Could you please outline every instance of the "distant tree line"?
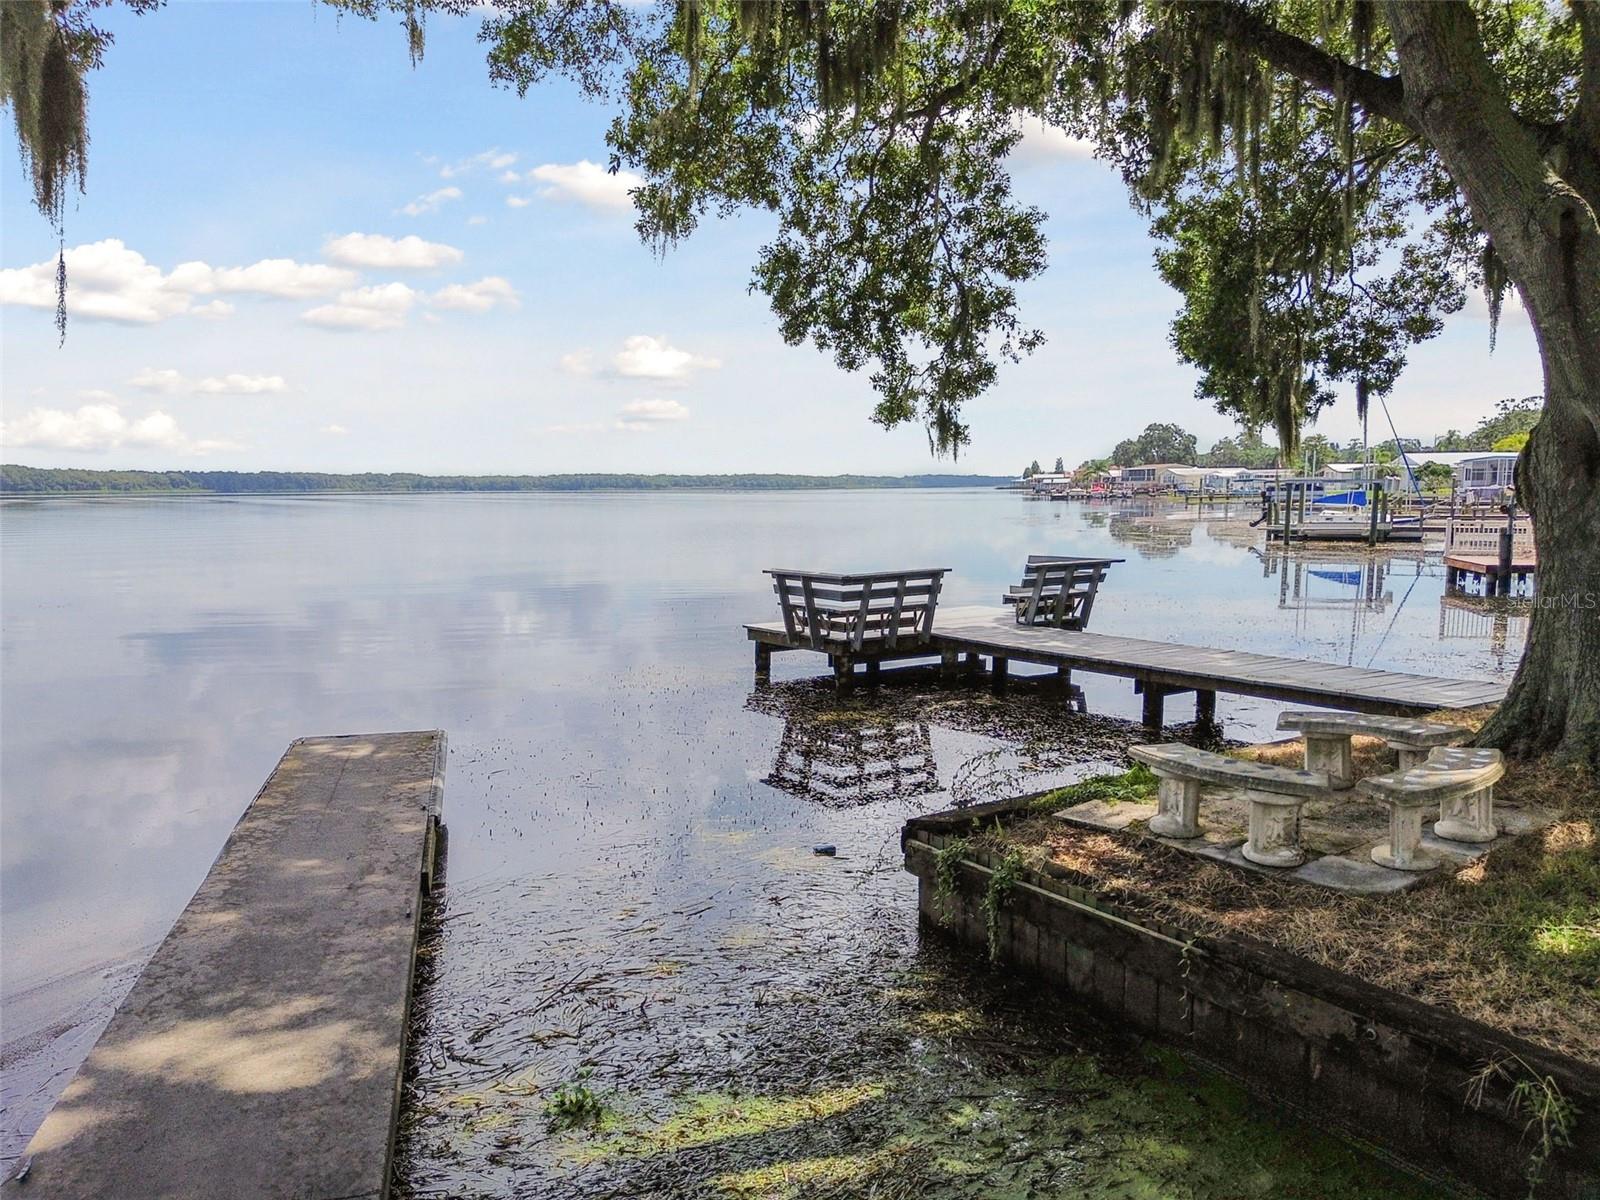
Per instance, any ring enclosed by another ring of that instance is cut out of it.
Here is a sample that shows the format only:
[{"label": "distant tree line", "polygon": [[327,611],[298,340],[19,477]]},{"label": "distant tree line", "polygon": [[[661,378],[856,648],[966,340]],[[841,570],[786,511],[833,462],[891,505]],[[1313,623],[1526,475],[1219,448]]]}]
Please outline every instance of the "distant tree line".
[{"label": "distant tree line", "polygon": [[[1084,460],[1073,474],[1084,479],[1102,473],[1111,466],[1124,467],[1161,463],[1172,463],[1208,467],[1270,468],[1279,465],[1280,448],[1264,441],[1258,428],[1245,428],[1239,435],[1219,438],[1205,454],[1199,452],[1196,437],[1175,424],[1150,423],[1141,434],[1118,442],[1109,457]],[[1437,439],[1431,448],[1435,451],[1521,451],[1543,411],[1542,395],[1497,401],[1495,414],[1485,418],[1468,434],[1453,429]],[[1303,436],[1293,462],[1288,465],[1306,473],[1334,461],[1360,461],[1366,449],[1358,438],[1344,446],[1321,435]],[[1399,438],[1373,444],[1370,448],[1380,462],[1395,459],[1401,450],[1409,453],[1427,450],[1420,438]],[[1037,460],[1023,476],[1040,472]],[[1058,458],[1057,471],[1063,470]]]},{"label": "distant tree line", "polygon": [[666,474],[458,475],[436,476],[407,473],[363,473],[195,471],[132,471],[38,468],[6,463],[0,466],[0,492],[15,494],[108,493],[183,493],[206,494],[350,492],[375,493],[486,492],[555,492],[692,489],[709,490],[776,490],[993,486],[1009,482],[1006,476],[927,474],[905,476],[761,474],[694,475]]}]

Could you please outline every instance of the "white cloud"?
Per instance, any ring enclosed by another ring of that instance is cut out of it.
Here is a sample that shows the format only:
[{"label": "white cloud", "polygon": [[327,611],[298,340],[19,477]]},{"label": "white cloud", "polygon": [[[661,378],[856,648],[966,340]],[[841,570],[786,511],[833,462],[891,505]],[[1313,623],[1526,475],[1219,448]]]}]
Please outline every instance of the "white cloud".
[{"label": "white cloud", "polygon": [[190,393],[240,395],[250,395],[282,392],[287,389],[286,381],[278,375],[248,375],[237,373],[193,379],[172,368],[162,369],[147,368],[128,381],[131,386],[144,390],[169,394]]},{"label": "white cloud", "polygon": [[335,436],[344,436],[348,434],[349,430],[344,426],[337,424],[331,424],[321,427],[320,432],[326,435]]},{"label": "white cloud", "polygon": [[404,283],[394,283],[351,290],[340,293],[336,303],[317,307],[302,313],[302,320],[324,328],[341,331],[379,331],[401,327],[418,294]]},{"label": "white cloud", "polygon": [[440,177],[447,179],[469,173],[480,168],[501,171],[515,163],[518,156],[513,152],[505,152],[496,147],[446,165],[440,168]]},{"label": "white cloud", "polygon": [[7,446],[90,452],[127,448],[157,448],[184,454],[203,454],[216,450],[234,448],[232,443],[215,440],[193,440],[183,433],[169,414],[157,409],[136,420],[129,420],[113,402],[83,405],[74,411],[34,408],[16,420],[0,424],[0,442]]},{"label": "white cloud", "polygon": [[593,375],[595,371],[594,358],[591,351],[584,349],[561,356],[560,363],[562,369],[574,375],[585,376]]},{"label": "white cloud", "polygon": [[627,171],[609,172],[603,167],[586,159],[570,164],[546,164],[535,167],[527,175],[528,181],[545,184],[539,193],[546,198],[573,201],[604,210],[625,211],[632,207],[630,190],[641,186],[644,181],[641,176]]},{"label": "white cloud", "polygon": [[466,223],[469,226],[479,226],[487,223],[488,219],[486,216],[479,214],[469,217]]},{"label": "white cloud", "polygon": [[499,304],[516,306],[518,302],[517,293],[510,283],[502,277],[490,276],[469,284],[451,284],[434,293],[431,303],[436,307],[458,311],[481,312],[487,311]]},{"label": "white cloud", "polygon": [[503,184],[512,185],[521,181],[521,176],[518,172],[508,170],[503,172],[499,177],[499,181]]},{"label": "white cloud", "polygon": [[635,335],[625,339],[622,349],[612,358],[612,367],[617,375],[628,378],[641,378],[679,384],[686,382],[691,372],[698,369],[714,369],[721,366],[719,359],[694,354],[671,346],[665,338],[648,335]]},{"label": "white cloud", "polygon": [[418,216],[434,212],[448,202],[461,199],[464,194],[459,187],[449,186],[420,196],[399,210],[405,215]]},{"label": "white cloud", "polygon": [[531,202],[530,198],[513,195],[509,195],[504,199],[507,206],[515,209],[528,206]]},{"label": "white cloud", "polygon": [[1048,124],[1039,116],[1032,114],[1022,114],[1019,119],[1022,137],[1011,152],[1012,159],[1027,164],[1040,164],[1072,160],[1082,161],[1094,158],[1094,146],[1092,142],[1071,136],[1058,127]]},{"label": "white cloud", "polygon": [[[115,238],[67,249],[67,312],[81,318],[147,325],[187,313],[213,318],[230,315],[235,309],[226,300],[194,305],[194,297],[221,292],[304,299],[353,285],[357,276],[352,272],[322,264],[303,264],[287,259],[263,260],[245,267],[218,268],[201,261],[185,262],[167,273]],[[30,266],[0,270],[0,303],[47,309],[55,308],[55,261],[50,260]]]},{"label": "white cloud", "polygon": [[389,269],[432,269],[461,261],[463,254],[461,250],[441,243],[428,242],[412,234],[398,239],[376,234],[350,233],[341,237],[331,238],[324,245],[324,253],[330,260],[354,267]]},{"label": "white cloud", "polygon": [[688,419],[691,410],[676,400],[649,399],[636,401],[624,406],[619,416],[618,427],[627,431],[648,431],[663,423],[677,422]]},{"label": "white cloud", "polygon": [[677,400],[646,399],[632,402],[624,406],[613,420],[564,423],[548,426],[544,429],[545,433],[557,435],[608,433],[635,433],[652,431],[666,424],[688,420],[691,411]]},{"label": "white cloud", "polygon": [[353,272],[324,264],[307,264],[288,259],[266,259],[246,267],[230,268],[212,268],[201,262],[180,264],[173,272],[173,278],[182,280],[186,289],[202,295],[212,292],[249,293],[288,299],[306,299],[331,293],[342,287],[351,286],[357,279]]}]

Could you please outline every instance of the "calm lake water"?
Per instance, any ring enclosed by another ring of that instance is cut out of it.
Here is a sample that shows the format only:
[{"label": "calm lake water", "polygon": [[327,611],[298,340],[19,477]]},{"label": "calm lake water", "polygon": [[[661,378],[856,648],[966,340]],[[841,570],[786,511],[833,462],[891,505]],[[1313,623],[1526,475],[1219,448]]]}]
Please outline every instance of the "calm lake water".
[{"label": "calm lake water", "polygon": [[[950,1013],[1033,1040],[1052,1014],[916,930],[914,881],[898,865],[899,822],[965,795],[1047,785],[1115,764],[1139,711],[1129,682],[1083,676],[1087,716],[1022,692],[1001,705],[978,692],[942,692],[918,672],[842,703],[813,682],[826,664],[815,655],[779,655],[772,689],[757,692],[741,623],[777,615],[763,566],[950,566],[945,603],[992,604],[1030,552],[1121,555],[1094,610],[1096,630],[1456,676],[1509,676],[1526,630],[1521,620],[1446,607],[1439,557],[1413,549],[1264,555],[1257,530],[1172,509],[1049,503],[986,490],[862,492],[151,499],[15,501],[0,507],[0,852],[0,994],[5,1010],[3,1153],[15,1156],[207,869],[234,823],[291,739],[302,735],[441,727],[448,731],[448,880],[420,995],[415,1070],[402,1149],[403,1190],[418,1195],[735,1194],[777,1164],[853,1162],[865,1143],[925,1146],[881,1112],[957,1102],[923,1093],[933,1054],[973,1072],[965,1130],[1007,1105],[1049,1109],[1051,1099],[1008,1084],[1000,1041],[939,1026]],[[1077,1015],[1032,1051],[1071,1076],[1087,1061],[1106,1073],[1095,1094],[1123,1096],[1119,1130],[1161,1113],[1174,1068],[1134,1060]],[[543,1130],[542,1097],[583,1070],[650,1153]],[[1086,1133],[1083,1146],[1029,1186],[1105,1181],[1103,1158],[1127,1149]],[[1287,1195],[1307,1133],[1289,1126],[1255,1147],[1270,1186]],[[1280,705],[1219,696],[1218,715],[1233,738],[1268,734]],[[772,1122],[723,1111],[744,1094],[779,1104]],[[894,1171],[961,1173],[933,1152]],[[1016,1151],[1000,1146],[969,1177],[986,1180]],[[1203,1136],[1194,1135],[1185,1172],[1204,1177]],[[805,1097],[806,1121],[784,1117],[783,1098]],[[1219,1178],[1238,1146],[1214,1147]],[[837,859],[813,857],[816,842],[837,843]],[[1175,698],[1168,720],[1187,720],[1188,700]]]}]

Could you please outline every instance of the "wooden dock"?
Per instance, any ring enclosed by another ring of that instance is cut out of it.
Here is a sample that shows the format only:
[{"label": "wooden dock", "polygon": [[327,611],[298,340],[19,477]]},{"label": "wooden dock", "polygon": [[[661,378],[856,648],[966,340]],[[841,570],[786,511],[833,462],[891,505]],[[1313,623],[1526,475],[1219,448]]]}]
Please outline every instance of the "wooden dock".
[{"label": "wooden dock", "polygon": [[[1007,609],[980,607],[938,608],[928,645],[895,657],[938,656],[949,674],[955,673],[961,657],[990,659],[994,685],[1003,687],[1011,661],[1052,667],[1065,676],[1074,670],[1131,678],[1143,699],[1144,724],[1160,729],[1165,696],[1194,691],[1198,719],[1211,719],[1217,693],[1253,696],[1352,711],[1410,716],[1440,709],[1466,709],[1499,702],[1505,695],[1504,685],[1487,681],[1452,679],[1096,633],[1019,626]],[[757,645],[757,671],[774,651],[810,648],[787,634],[781,622],[746,624],[747,637]]]},{"label": "wooden dock", "polygon": [[446,735],[435,731],[305,739],[294,742],[237,824],[213,866],[32,1141],[2,1194],[58,1200],[178,1200],[332,1198],[379,1200],[388,1194],[392,1140],[402,1074],[413,964],[423,891],[431,885],[442,790]]}]

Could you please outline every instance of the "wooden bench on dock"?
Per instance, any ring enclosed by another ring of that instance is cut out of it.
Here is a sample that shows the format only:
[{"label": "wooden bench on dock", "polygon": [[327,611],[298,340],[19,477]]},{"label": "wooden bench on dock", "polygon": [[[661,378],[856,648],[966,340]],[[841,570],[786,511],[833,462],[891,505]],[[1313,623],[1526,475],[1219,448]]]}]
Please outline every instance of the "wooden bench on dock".
[{"label": "wooden bench on dock", "polygon": [[1280,714],[1277,724],[1279,730],[1301,732],[1304,740],[1305,768],[1327,772],[1338,789],[1353,786],[1352,739],[1357,734],[1380,737],[1399,755],[1399,767],[1403,771],[1421,763],[1433,748],[1458,744],[1471,736],[1471,730],[1464,727],[1410,718],[1356,713],[1294,710]]},{"label": "wooden bench on dock", "polygon": [[[926,654],[946,568],[927,568],[843,574],[776,568],[764,572],[772,577],[789,641],[829,654],[840,680],[847,679],[854,660],[875,664],[878,658]],[[762,672],[770,667],[771,644],[757,642],[756,655],[757,671]]]},{"label": "wooden bench on dock", "polygon": [[1493,819],[1493,784],[1503,776],[1505,770],[1502,752],[1492,749],[1448,747],[1433,749],[1421,764],[1362,780],[1358,790],[1390,808],[1390,839],[1372,848],[1371,859],[1380,865],[1402,870],[1427,870],[1439,865],[1438,857],[1419,848],[1424,811],[1438,804],[1440,815],[1433,828],[1435,836],[1451,841],[1482,843],[1493,840],[1499,834]]},{"label": "wooden bench on dock", "polygon": [[1082,630],[1087,626],[1099,587],[1104,580],[1110,566],[1125,560],[1044,555],[1031,555],[1026,562],[1021,583],[1008,589],[1002,601],[1012,607],[1017,625],[1047,625],[1065,629]]},{"label": "wooden bench on dock", "polygon": [[299,739],[293,743],[238,822],[205,879],[134,984],[0,1191],[7,1200],[142,1200],[371,1198],[387,1196],[421,906],[433,874],[446,746],[442,731]]},{"label": "wooden bench on dock", "polygon": [[1331,792],[1331,780],[1325,772],[1279,767],[1263,763],[1242,761],[1181,744],[1133,745],[1128,753],[1158,776],[1158,810],[1148,823],[1151,833],[1186,840],[1203,834],[1199,821],[1200,786],[1205,782],[1240,789],[1248,802],[1248,838],[1241,851],[1245,858],[1259,865],[1285,868],[1299,865],[1305,860],[1299,837],[1299,810],[1307,800]]}]

